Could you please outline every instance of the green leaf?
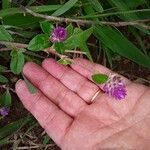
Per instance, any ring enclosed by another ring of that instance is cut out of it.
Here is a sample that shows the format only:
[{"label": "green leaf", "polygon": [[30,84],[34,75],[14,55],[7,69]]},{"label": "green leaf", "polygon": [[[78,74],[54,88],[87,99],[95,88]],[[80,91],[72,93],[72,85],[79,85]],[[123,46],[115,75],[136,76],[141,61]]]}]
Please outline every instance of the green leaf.
[{"label": "green leaf", "polygon": [[0,72],[3,72],[7,70],[7,67],[6,67],[2,65],[0,65]]},{"label": "green leaf", "polygon": [[54,48],[58,53],[63,54],[64,54],[64,53],[66,49],[65,44],[62,42],[58,42],[54,43]]},{"label": "green leaf", "polygon": [[38,33],[34,32],[28,31],[19,30],[14,31],[16,32],[16,35],[29,39],[30,39],[36,35]]},{"label": "green leaf", "polygon": [[25,118],[20,119],[12,123],[9,123],[9,124],[5,126],[0,128],[0,140],[6,137],[11,135],[18,130],[24,125],[30,121],[31,119],[29,117],[25,117]]},{"label": "green leaf", "polygon": [[66,58],[62,59],[61,59],[57,61],[58,63],[64,65],[68,65],[72,64],[72,62],[67,60],[64,59]]},{"label": "green leaf", "polygon": [[104,50],[107,56],[108,60],[109,63],[111,68],[112,68],[113,64],[112,57],[113,59],[113,52],[107,48],[104,48]]},{"label": "green leaf", "polygon": [[124,2],[129,6],[127,7],[134,8],[135,8],[147,2],[144,0],[133,0],[135,1],[129,0],[124,0]]},{"label": "green leaf", "polygon": [[79,28],[75,28],[73,35],[64,42],[67,49],[74,49],[78,47],[79,48],[83,51],[86,52],[87,57],[92,61],[92,58],[89,50],[86,44],[86,42],[89,37],[93,32],[93,27],[92,27],[88,29],[84,31],[83,31]]},{"label": "green leaf", "polygon": [[35,94],[37,90],[33,84],[22,74],[22,75],[27,86],[29,91],[30,91],[31,94]]},{"label": "green leaf", "polygon": [[21,50],[12,50],[11,53],[12,59],[11,57],[10,67],[11,71],[15,74],[20,74],[24,65],[25,60],[24,59],[24,55]]},{"label": "green leaf", "polygon": [[72,35],[74,31],[74,28],[71,22],[66,28],[67,32],[67,38],[68,38]]},{"label": "green leaf", "polygon": [[6,90],[0,98],[0,106],[3,107],[7,107],[11,106],[12,100],[11,99],[11,95],[9,91],[10,90]]},{"label": "green leaf", "polygon": [[39,22],[43,20],[40,18],[36,18],[38,17],[31,16],[27,14],[28,15],[20,14],[13,14],[15,15],[8,16],[3,18],[3,23],[4,25],[8,25],[20,27],[27,29],[25,28],[32,28],[39,27]]},{"label": "green leaf", "polygon": [[[108,2],[114,6],[115,5],[117,7],[119,11],[129,11],[130,9],[127,4],[128,3],[123,2],[125,1],[119,0],[108,0]],[[128,21],[139,20],[140,20],[139,16],[137,14],[131,13],[133,14],[121,14],[120,17],[121,18]],[[144,28],[139,26],[134,26],[143,32],[150,35],[150,32]]]},{"label": "green leaf", "polygon": [[65,41],[65,43],[67,46],[67,48],[72,49],[76,48],[77,46],[78,48],[81,42],[86,42],[89,37],[93,32],[93,27],[92,27],[88,29],[84,31],[83,31],[79,28],[75,28],[73,35]]},{"label": "green leaf", "polygon": [[50,137],[46,134],[47,135],[43,136],[43,143],[44,145],[49,143],[50,139]]},{"label": "green leaf", "polygon": [[103,84],[103,83],[107,82],[108,78],[108,76],[104,74],[94,74],[93,76],[92,74],[92,79],[95,83],[99,84]]},{"label": "green leaf", "polygon": [[104,9],[103,8],[101,4],[98,0],[91,0],[93,1],[89,0],[88,0],[91,4],[95,10],[95,11],[100,12],[102,13]]},{"label": "green leaf", "polygon": [[109,27],[103,26],[96,26],[95,30],[96,36],[105,46],[106,47],[110,49],[114,52],[120,54],[120,55],[129,59],[135,62],[148,68],[150,68],[150,58],[145,55],[134,45],[117,30],[113,29]]},{"label": "green leaf", "polygon": [[53,24],[52,24],[47,21],[42,21],[44,22],[40,22],[40,25],[43,32],[49,36],[50,36],[52,31],[54,27]]},{"label": "green leaf", "polygon": [[86,55],[91,62],[93,62],[92,57],[90,53],[89,49],[86,43],[86,42],[81,43],[83,42],[81,42],[79,47],[81,50],[82,51],[86,53]]},{"label": "green leaf", "polygon": [[5,30],[5,29],[1,24],[0,26],[0,40],[9,41],[13,41],[12,37],[11,36],[7,30]]},{"label": "green leaf", "polygon": [[2,0],[2,9],[10,8],[11,6],[11,1],[9,0]]},{"label": "green leaf", "polygon": [[1,75],[0,76],[0,82],[3,83],[7,83],[8,81],[8,80],[5,76]]},{"label": "green leaf", "polygon": [[143,49],[144,54],[147,55],[147,51],[144,43],[144,40],[142,40],[142,37],[138,31],[137,33],[137,30],[131,27],[130,26],[129,30],[134,36],[135,37],[137,42],[139,45],[141,49],[142,51]]},{"label": "green leaf", "polygon": [[3,146],[10,143],[9,140],[9,138],[4,138],[0,140],[0,146]]},{"label": "green leaf", "polygon": [[32,51],[40,51],[46,48],[50,47],[50,45],[49,36],[45,34],[39,34],[37,35],[29,42],[28,49]]},{"label": "green leaf", "polygon": [[63,14],[73,7],[76,3],[78,0],[70,0],[67,2],[53,13],[52,16],[59,16]]},{"label": "green leaf", "polygon": [[[44,5],[40,6],[32,6],[28,8],[35,12],[42,13],[47,12],[51,12],[57,10],[59,8],[60,8],[61,5]],[[0,18],[6,17],[9,16],[16,14],[23,14],[24,12],[24,10],[22,10],[18,7],[19,8],[12,8],[0,10]]]}]

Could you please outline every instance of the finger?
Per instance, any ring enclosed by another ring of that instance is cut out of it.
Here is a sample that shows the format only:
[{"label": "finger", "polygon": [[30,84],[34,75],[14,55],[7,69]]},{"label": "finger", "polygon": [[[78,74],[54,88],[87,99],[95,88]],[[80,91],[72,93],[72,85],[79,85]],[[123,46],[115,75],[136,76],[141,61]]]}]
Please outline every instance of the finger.
[{"label": "finger", "polygon": [[24,66],[23,71],[26,77],[38,88],[42,91],[44,95],[45,95],[57,105],[64,111],[68,114],[74,117],[86,106],[86,103],[77,95],[66,87],[52,76],[45,70],[41,67],[37,65],[34,63],[29,62]]},{"label": "finger", "polygon": [[20,80],[22,81],[18,81],[16,85],[16,90],[17,94],[27,110],[29,110],[38,121],[40,124],[46,131],[57,144],[60,145],[62,140],[73,120],[71,117],[66,114],[61,110],[53,103],[47,98],[39,91],[38,90],[35,94],[31,94],[28,90],[26,85],[24,81]]},{"label": "finger", "polygon": [[62,83],[71,90],[75,92],[83,99],[87,102],[90,102],[95,93],[99,90],[99,87],[97,86],[86,78],[81,75],[72,69],[67,66],[61,65],[57,63],[54,59],[45,59],[42,64],[43,68],[48,71],[51,75],[58,79]]},{"label": "finger", "polygon": [[[89,61],[85,59],[76,58],[75,60],[74,58],[74,63],[71,64],[71,67],[76,71],[85,77],[92,81],[93,81],[91,77],[94,74],[99,73],[109,75],[110,73],[114,73],[112,71],[105,67],[99,64],[92,63]],[[118,76],[121,76],[124,81],[125,84],[129,84],[131,82],[128,79],[120,75]],[[101,87],[101,86],[102,85],[98,86]]]}]

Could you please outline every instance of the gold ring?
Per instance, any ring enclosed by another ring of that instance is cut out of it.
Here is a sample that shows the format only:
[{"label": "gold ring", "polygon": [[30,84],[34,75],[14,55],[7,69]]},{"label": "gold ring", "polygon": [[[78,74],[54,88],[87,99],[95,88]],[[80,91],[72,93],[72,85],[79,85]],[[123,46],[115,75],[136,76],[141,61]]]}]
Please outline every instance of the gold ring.
[{"label": "gold ring", "polygon": [[99,89],[94,95],[91,100],[90,102],[93,103],[96,98],[101,91]]}]

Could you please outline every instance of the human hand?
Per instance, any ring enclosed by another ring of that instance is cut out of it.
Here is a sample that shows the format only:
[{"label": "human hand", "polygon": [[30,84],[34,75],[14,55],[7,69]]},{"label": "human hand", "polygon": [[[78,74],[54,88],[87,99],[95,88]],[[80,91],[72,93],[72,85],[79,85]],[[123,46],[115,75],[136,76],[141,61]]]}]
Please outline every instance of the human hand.
[{"label": "human hand", "polygon": [[80,150],[121,149],[149,149],[150,147],[149,140],[150,142],[150,88],[142,85],[136,84],[123,77],[122,77],[126,85],[127,93],[126,98],[120,101],[110,97],[101,91],[92,104],[89,104],[95,93],[100,89],[98,85],[90,81],[92,76],[96,70],[104,74],[108,74],[112,71],[98,64],[93,64],[84,59],[77,58],[71,66],[71,67],[60,65],[53,59],[47,59],[42,63],[42,67],[30,62],[25,65],[23,71],[25,76],[36,86],[38,90],[35,94],[31,94],[28,90],[25,82],[21,80],[16,83],[16,92],[24,105],[33,115],[48,134],[56,143],[59,146],[64,150]]}]

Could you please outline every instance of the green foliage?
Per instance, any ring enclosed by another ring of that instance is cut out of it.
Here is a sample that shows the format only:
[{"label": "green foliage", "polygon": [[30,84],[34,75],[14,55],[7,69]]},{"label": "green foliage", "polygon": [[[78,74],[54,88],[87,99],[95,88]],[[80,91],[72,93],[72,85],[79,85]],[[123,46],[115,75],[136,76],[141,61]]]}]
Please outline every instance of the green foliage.
[{"label": "green foliage", "polygon": [[[117,30],[115,29],[117,28],[113,28],[106,26],[96,26],[95,25],[94,34],[97,38],[98,39],[104,44],[104,49],[105,47],[111,49],[114,53],[118,53],[118,54],[127,58],[135,62],[148,68],[150,68],[150,58],[142,53],[136,46],[132,43],[122,34]],[[111,2],[109,1],[110,3],[112,2],[116,4],[117,8],[119,8],[119,10],[129,10],[128,6],[122,1],[121,0],[117,1],[115,0],[111,0]],[[85,9],[86,12],[92,14],[96,13],[95,12],[94,9],[90,6],[87,7],[91,9]],[[134,13],[133,15],[129,15],[129,20],[135,18],[136,18]],[[145,32],[145,29],[142,29],[143,32]],[[95,18],[94,19],[95,21]],[[109,60],[110,62],[110,59]]]},{"label": "green foliage", "polygon": [[13,41],[12,37],[11,36],[8,31],[5,30],[4,26],[0,25],[0,40],[9,41]]},{"label": "green foliage", "polygon": [[87,0],[91,3],[92,7],[96,10],[94,11],[101,12],[101,14],[104,10],[101,4],[98,0],[91,0],[93,1],[89,0]]},{"label": "green foliage", "polygon": [[1,75],[0,76],[0,82],[3,83],[7,83],[8,81],[8,80],[5,76]]},{"label": "green foliage", "polygon": [[108,76],[104,74],[94,74],[93,76],[92,74],[92,79],[95,83],[99,84],[103,84],[103,83],[107,82],[108,78]]},{"label": "green foliage", "polygon": [[[3,24],[5,25],[9,25],[13,26],[22,27],[26,29],[27,28],[34,28],[38,27],[39,23],[39,21],[43,20],[40,18],[36,18],[32,16],[28,15],[18,14],[14,14],[16,15],[11,15],[3,18]],[[14,19],[15,17],[15,21]]]},{"label": "green foliage", "polygon": [[6,67],[2,65],[0,65],[0,72],[3,72],[7,70],[7,67]]},{"label": "green foliage", "polygon": [[53,13],[52,16],[59,16],[63,14],[67,11],[73,7],[78,0],[70,0],[67,2]]},{"label": "green foliage", "polygon": [[47,21],[42,21],[44,22],[40,22],[40,25],[43,32],[49,36],[50,36],[52,31],[54,27],[53,28],[53,24],[52,24]]},{"label": "green foliage", "polygon": [[23,75],[22,75],[27,86],[29,91],[30,91],[31,94],[35,94],[37,90],[36,89],[34,85],[32,85],[30,81]]},{"label": "green foliage", "polygon": [[5,9],[10,8],[11,7],[11,3],[10,0],[2,0],[2,8]]},{"label": "green foliage", "polygon": [[46,134],[47,135],[43,136],[43,144],[48,144],[50,140],[50,137]]},{"label": "green foliage", "polygon": [[59,59],[57,62],[60,64],[64,65],[68,65],[72,64],[72,62],[65,59],[65,58],[63,59]]},{"label": "green foliage", "polygon": [[20,74],[22,70],[24,63],[25,62],[24,55],[21,49],[17,49],[19,50],[12,50],[11,53],[11,60],[10,65],[11,71],[15,74]]},{"label": "green foliage", "polygon": [[114,52],[120,54],[120,55],[132,60],[139,64],[144,66],[150,68],[150,58],[145,55],[134,45],[129,41],[118,31],[111,28],[110,28],[103,26],[97,26],[95,29],[96,34],[97,32],[97,38],[103,42],[106,47],[110,49]]},{"label": "green foliage", "polygon": [[128,6],[130,8],[135,8],[141,5],[146,3],[146,0],[133,0],[135,1],[128,0],[124,0],[124,1]]},{"label": "green foliage", "polygon": [[79,28],[75,28],[74,33],[64,42],[67,48],[70,49],[74,49],[78,47],[84,52],[86,52],[87,57],[92,61],[92,59],[89,49],[87,47],[86,42],[89,37],[93,32],[93,27],[92,27],[88,29],[84,31],[83,31]]},{"label": "green foliage", "polygon": [[10,94],[9,90],[6,90],[0,98],[0,107],[7,107],[11,106],[12,102],[11,94]]},{"label": "green foliage", "polygon": [[57,52],[61,54],[65,54],[64,53],[66,49],[65,44],[62,42],[56,42],[55,44],[54,42],[54,47]]},{"label": "green foliage", "polygon": [[[58,9],[58,7],[59,9],[61,5],[45,5],[41,6],[32,6],[28,8],[35,12],[41,13],[48,12],[52,12]],[[15,14],[22,14],[25,12],[18,7],[18,8],[13,7],[15,8],[4,9],[0,10],[0,18],[1,18],[14,15]]]},{"label": "green foliage", "polygon": [[29,42],[28,49],[32,51],[40,51],[46,48],[50,47],[50,43],[49,36],[45,34],[39,34],[37,35]]},{"label": "green foliage", "polygon": [[7,137],[11,135],[22,127],[30,121],[30,118],[26,117],[21,119],[20,119],[5,126],[0,128],[0,143],[2,139]]},{"label": "green foliage", "polygon": [[67,33],[67,38],[68,38],[73,34],[74,30],[74,28],[72,24],[71,23],[66,27]]},{"label": "green foliage", "polygon": [[[120,0],[109,0],[107,1],[118,8],[118,10],[123,11],[128,11],[131,9],[129,7],[124,1]],[[124,19],[128,21],[133,20],[140,20],[139,16],[136,14],[126,14],[128,15],[124,14],[122,14],[121,13],[120,18]],[[150,32],[144,28],[142,27],[136,26],[137,28],[145,33],[150,35]]]}]

